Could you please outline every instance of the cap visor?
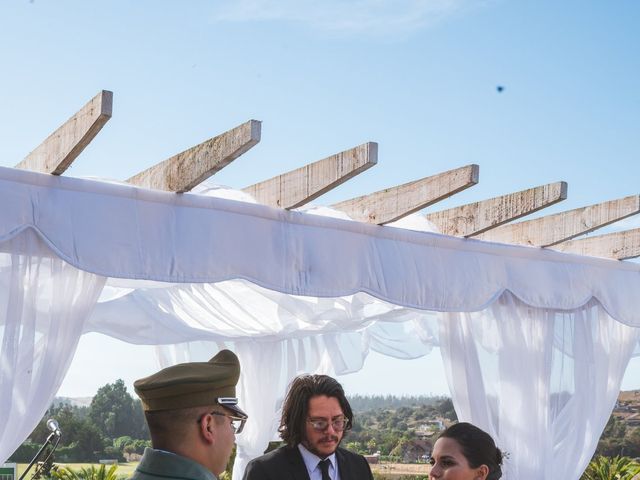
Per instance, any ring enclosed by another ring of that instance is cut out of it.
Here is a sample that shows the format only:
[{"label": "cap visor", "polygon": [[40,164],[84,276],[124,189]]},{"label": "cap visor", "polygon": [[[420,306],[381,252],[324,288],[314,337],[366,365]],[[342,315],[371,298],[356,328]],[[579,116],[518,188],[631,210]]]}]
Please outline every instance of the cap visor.
[{"label": "cap visor", "polygon": [[244,418],[248,418],[248,415],[241,409],[236,405],[230,405],[226,404],[228,405],[223,405],[225,408],[231,411],[236,415],[239,417]]}]

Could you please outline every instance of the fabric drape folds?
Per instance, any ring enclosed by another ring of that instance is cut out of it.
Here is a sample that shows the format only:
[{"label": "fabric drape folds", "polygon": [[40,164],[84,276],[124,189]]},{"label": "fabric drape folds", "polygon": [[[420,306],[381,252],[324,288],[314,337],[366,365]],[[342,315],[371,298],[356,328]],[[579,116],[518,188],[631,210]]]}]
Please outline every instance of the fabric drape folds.
[{"label": "fabric drape folds", "polygon": [[509,453],[504,470],[505,479],[534,480],[542,478],[578,479],[591,458],[617,398],[623,374],[638,339],[638,330],[621,324],[612,319],[597,302],[593,301],[581,308],[571,311],[532,309],[507,293],[483,312],[442,314],[440,344],[454,406],[460,420],[472,422],[490,433],[502,449]]},{"label": "fabric drape folds", "polygon": [[595,297],[613,318],[629,325],[640,326],[636,297],[640,287],[640,265],[583,257],[536,248],[491,243],[399,228],[379,226],[195,194],[173,194],[120,185],[0,168],[0,242],[28,229],[35,231],[58,257],[77,268],[107,277],[182,283],[215,283],[238,278],[284,294],[336,298],[362,292],[396,305],[427,310],[455,312],[483,310],[505,291],[509,291],[525,303],[538,308],[575,309]]},{"label": "fabric drape folds", "polygon": [[[639,337],[639,330],[614,321],[596,301],[571,311],[534,309],[506,292],[489,309],[472,313],[431,313],[401,309],[402,314],[393,308],[361,328],[355,320],[342,323],[342,333],[321,333],[305,337],[292,330],[286,340],[247,338],[224,343],[194,342],[158,348],[162,364],[167,365],[181,361],[205,360],[221,347],[232,348],[241,358],[242,374],[239,395],[243,406],[252,415],[243,434],[238,437],[238,451],[234,468],[234,480],[239,480],[248,461],[262,453],[270,440],[277,439],[277,426],[284,394],[290,380],[300,373],[324,373],[338,375],[360,369],[370,347],[396,358],[408,358],[417,352],[416,341],[424,346],[423,355],[436,345],[440,347],[453,400],[459,419],[472,422],[489,432],[504,451],[508,452],[503,478],[530,480],[542,478],[578,479],[591,457],[617,397],[625,368]],[[429,391],[428,375],[425,371],[424,392]]]},{"label": "fabric drape folds", "polygon": [[26,232],[0,245],[0,337],[2,344],[0,355],[0,461],[6,460],[31,432],[45,413],[64,378],[65,374],[72,359],[86,319],[97,300],[104,283],[104,278],[76,269],[52,254],[33,232]]},{"label": "fabric drape folds", "polygon": [[511,456],[505,469],[505,479],[577,478],[592,454],[615,400],[624,369],[638,339],[640,268],[637,264],[582,257],[541,249],[491,243],[387,226],[383,227],[196,194],[177,195],[132,187],[0,168],[0,361],[0,461],[4,461],[24,439],[44,413],[63,378],[82,332],[99,332],[131,343],[157,345],[161,364],[208,359],[225,345],[237,351],[243,367],[239,395],[251,418],[238,442],[236,480],[249,459],[261,453],[276,432],[278,412],[288,382],[299,372],[320,372],[338,375],[359,370],[371,349],[396,358],[417,358],[440,346],[457,415],[486,429]]}]

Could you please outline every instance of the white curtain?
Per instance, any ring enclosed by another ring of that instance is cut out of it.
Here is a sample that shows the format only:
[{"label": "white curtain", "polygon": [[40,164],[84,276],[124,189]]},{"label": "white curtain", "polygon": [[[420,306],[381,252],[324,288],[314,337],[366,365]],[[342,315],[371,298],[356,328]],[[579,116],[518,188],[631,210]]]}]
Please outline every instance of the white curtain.
[{"label": "white curtain", "polygon": [[0,353],[0,454],[0,462],[8,458],[32,431],[46,411],[61,383],[72,359],[86,319],[96,302],[104,283],[104,278],[74,268],[52,254],[33,232],[28,230],[8,241],[0,244],[0,339],[2,346]]},{"label": "white curtain", "polygon": [[[226,344],[237,350],[243,363],[242,398],[255,423],[240,440],[239,463],[260,452],[274,431],[278,405],[290,378],[301,371],[325,371],[337,374],[359,370],[370,349],[399,358],[414,358],[428,353],[432,345],[440,341],[457,414],[488,430],[512,456],[508,466],[510,479],[576,478],[591,454],[615,400],[623,372],[636,340],[639,315],[640,265],[583,257],[541,249],[504,245],[389,227],[376,226],[195,194],[178,195],[132,187],[0,168],[0,314],[0,425],[0,461],[26,437],[46,409],[61,382],[82,332],[96,331],[133,343],[158,345],[206,340],[217,349]],[[189,352],[163,352],[165,359],[194,359]],[[110,277],[109,289],[91,314],[106,277]]]},{"label": "white curtain", "polygon": [[[573,311],[533,308],[519,301],[513,294],[505,292],[487,309],[474,313],[436,313],[394,306],[364,294],[332,299],[286,296],[240,280],[218,284],[180,285],[131,293],[100,305],[88,325],[108,331],[127,331],[108,320],[118,318],[109,311],[128,304],[129,339],[142,334],[155,343],[165,343],[171,339],[210,338],[210,342],[191,342],[158,349],[162,365],[208,359],[223,345],[237,352],[243,369],[238,393],[251,418],[244,433],[238,437],[238,452],[234,472],[239,480],[248,461],[263,452],[269,440],[276,438],[279,409],[288,383],[295,375],[305,372],[340,374],[360,370],[370,349],[398,358],[414,358],[426,354],[440,342],[455,407],[460,418],[484,427],[510,455],[505,470],[505,479],[578,478],[591,457],[617,396],[624,369],[638,339],[637,330],[613,320],[595,300]],[[430,390],[427,379],[423,390]]]},{"label": "white curtain", "polygon": [[460,420],[474,423],[492,435],[500,448],[509,453],[504,470],[506,480],[578,479],[591,458],[617,397],[625,368],[638,340],[638,329],[626,326],[612,319],[597,301],[591,300],[584,307],[570,311],[535,309],[524,304],[507,291],[491,307],[481,312],[442,314],[440,344],[454,406]]},{"label": "white curtain", "polygon": [[[145,283],[138,288],[126,289],[115,285],[136,287],[136,283],[110,279],[94,311],[85,326],[85,332],[97,332],[132,343],[153,345],[206,340],[219,342],[250,339],[273,340],[303,337],[316,333],[332,333],[341,334],[355,330],[366,331],[373,346],[382,353],[398,348],[398,358],[415,358],[428,352],[428,340],[437,337],[436,316],[420,310],[397,306],[363,293],[333,298],[323,298],[289,295],[261,287],[242,279],[215,283],[169,285]],[[415,328],[415,335],[408,335],[397,329]],[[415,320],[429,316],[430,322]],[[393,337],[400,335],[399,339],[394,347]]]}]

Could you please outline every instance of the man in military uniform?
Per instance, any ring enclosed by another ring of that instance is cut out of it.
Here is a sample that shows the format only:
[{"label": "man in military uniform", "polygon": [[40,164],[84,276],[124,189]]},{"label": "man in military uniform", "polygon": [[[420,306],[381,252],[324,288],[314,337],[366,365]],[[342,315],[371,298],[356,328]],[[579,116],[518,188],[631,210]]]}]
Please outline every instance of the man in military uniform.
[{"label": "man in military uniform", "polygon": [[134,389],[141,399],[150,433],[153,448],[147,448],[131,480],[165,480],[169,479],[192,480],[215,480],[225,469],[231,454],[236,434],[241,432],[248,416],[238,407],[235,392],[240,372],[239,360],[230,350],[223,350],[207,362],[194,362],[175,365],[135,382]]}]

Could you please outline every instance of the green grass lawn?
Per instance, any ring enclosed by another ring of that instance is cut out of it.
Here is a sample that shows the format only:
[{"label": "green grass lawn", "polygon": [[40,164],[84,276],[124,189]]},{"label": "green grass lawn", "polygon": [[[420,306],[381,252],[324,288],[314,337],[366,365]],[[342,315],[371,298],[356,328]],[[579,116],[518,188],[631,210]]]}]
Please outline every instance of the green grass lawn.
[{"label": "green grass lawn", "polygon": [[[118,462],[117,476],[130,477],[137,466],[139,462]],[[84,467],[90,467],[92,464],[99,468],[100,464],[94,463],[71,463],[67,464],[55,462],[56,465],[70,468],[74,470],[79,470]],[[17,477],[19,478],[27,467],[28,464],[17,464]],[[35,467],[34,465],[25,480],[29,480],[30,476],[35,472]],[[111,466],[110,465],[106,465],[107,469]]]}]

